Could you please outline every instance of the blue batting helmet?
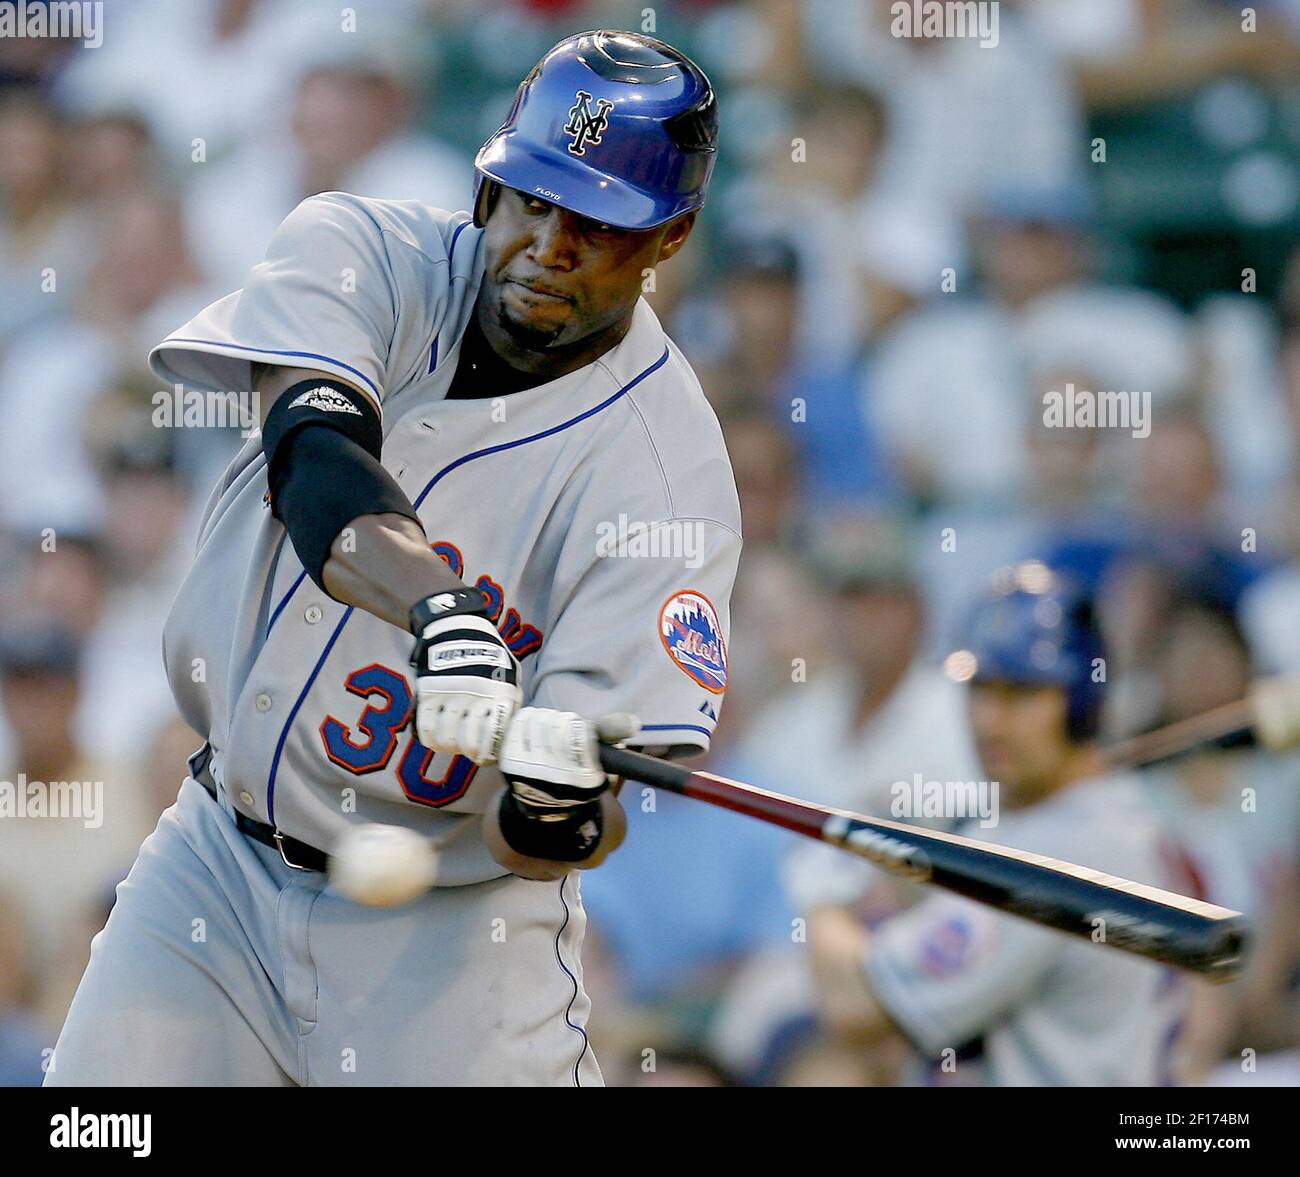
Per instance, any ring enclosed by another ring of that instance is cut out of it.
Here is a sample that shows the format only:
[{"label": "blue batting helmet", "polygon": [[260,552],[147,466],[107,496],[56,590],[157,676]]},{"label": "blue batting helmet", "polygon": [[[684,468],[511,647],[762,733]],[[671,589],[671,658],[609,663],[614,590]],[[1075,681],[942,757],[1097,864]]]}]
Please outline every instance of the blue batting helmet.
[{"label": "blue batting helmet", "polygon": [[1102,705],[1101,684],[1094,677],[1104,658],[1104,647],[1089,598],[1041,562],[1032,561],[1003,569],[994,575],[989,593],[975,606],[968,629],[966,647],[950,655],[945,665],[950,677],[962,681],[1062,686],[1068,694],[1067,733],[1075,740],[1088,740],[1098,735]]},{"label": "blue batting helmet", "polygon": [[718,122],[716,99],[709,80],[694,62],[662,41],[634,33],[598,29],[569,37],[552,48],[521,83],[506,123],[480,148],[475,161],[474,217],[477,224],[485,224],[494,183],[517,189],[594,220],[625,229],[651,229],[702,206],[715,159]]}]

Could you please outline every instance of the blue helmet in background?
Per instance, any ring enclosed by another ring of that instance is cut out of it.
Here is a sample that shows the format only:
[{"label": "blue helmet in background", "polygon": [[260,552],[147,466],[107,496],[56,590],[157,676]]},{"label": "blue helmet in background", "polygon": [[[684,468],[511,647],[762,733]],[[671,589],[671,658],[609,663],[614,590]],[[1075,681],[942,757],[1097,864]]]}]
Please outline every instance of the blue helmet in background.
[{"label": "blue helmet in background", "polygon": [[709,80],[694,62],[662,41],[635,33],[599,29],[569,37],[552,48],[522,82],[506,122],[482,147],[475,158],[474,219],[479,226],[486,222],[494,183],[514,188],[591,219],[624,229],[651,229],[702,206],[715,159],[718,122],[717,103]]},{"label": "blue helmet in background", "polygon": [[1068,693],[1067,734],[1076,741],[1092,739],[1099,733],[1103,699],[1101,682],[1094,681],[1094,671],[1106,654],[1090,599],[1043,563],[1031,561],[997,571],[986,596],[976,605],[967,628],[966,647],[951,654],[944,665],[950,677],[958,681],[1060,686]]}]

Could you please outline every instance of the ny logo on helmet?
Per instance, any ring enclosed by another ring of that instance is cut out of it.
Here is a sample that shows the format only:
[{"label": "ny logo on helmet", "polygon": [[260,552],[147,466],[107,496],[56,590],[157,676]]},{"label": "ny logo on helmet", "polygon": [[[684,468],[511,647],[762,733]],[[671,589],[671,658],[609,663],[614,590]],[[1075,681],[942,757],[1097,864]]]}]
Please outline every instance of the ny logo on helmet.
[{"label": "ny logo on helmet", "polygon": [[578,156],[584,155],[587,144],[599,145],[603,133],[607,126],[608,115],[614,104],[603,98],[597,101],[597,109],[593,114],[590,105],[593,95],[580,89],[577,93],[575,105],[568,111],[569,118],[564,131],[573,138],[568,147],[569,152]]}]

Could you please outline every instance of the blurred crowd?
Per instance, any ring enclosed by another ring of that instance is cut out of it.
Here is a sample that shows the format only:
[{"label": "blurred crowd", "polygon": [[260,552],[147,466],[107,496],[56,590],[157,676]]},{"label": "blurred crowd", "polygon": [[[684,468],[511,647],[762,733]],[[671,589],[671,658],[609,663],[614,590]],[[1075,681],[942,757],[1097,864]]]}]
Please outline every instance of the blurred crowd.
[{"label": "blurred crowd", "polygon": [[[1118,739],[1239,697],[1253,675],[1300,669],[1300,3],[1259,3],[1257,29],[1243,32],[1241,7],[1211,0],[1002,0],[995,47],[967,38],[895,38],[884,0],[675,0],[651,6],[590,0],[364,0],[345,9],[308,0],[108,0],[101,48],[53,39],[0,39],[0,780],[104,782],[103,819],[0,820],[0,1084],[35,1082],[121,876],[177,787],[198,738],[177,716],[161,666],[161,628],[211,486],[240,443],[239,428],[158,428],[148,348],[214,298],[238,287],[279,221],[305,196],[332,189],[467,208],[474,149],[503,119],[517,81],[559,36],[600,25],[652,32],[696,57],[719,89],[723,141],[714,189],[690,247],[658,272],[650,303],[694,366],[723,424],[741,498],[746,543],[733,605],[731,686],[708,766],[723,774],[854,810],[883,813],[881,789],[900,779],[978,779],[960,688],[941,673],[971,600],[992,569],[1031,556],[1066,570],[1095,596],[1110,649],[1105,732]],[[648,790],[626,793],[628,844],[585,881],[593,1043],[611,1084],[897,1083],[899,1059],[854,1048],[821,1023],[800,961],[801,874],[834,868],[798,855],[791,834]],[[1178,1081],[1300,1083],[1296,856],[1300,841],[1300,763],[1246,749],[1222,749],[1146,774],[1206,899],[1247,912],[1264,933],[1242,981],[1195,993]],[[1047,427],[1043,395],[1070,387],[1148,397],[1150,429]]]}]

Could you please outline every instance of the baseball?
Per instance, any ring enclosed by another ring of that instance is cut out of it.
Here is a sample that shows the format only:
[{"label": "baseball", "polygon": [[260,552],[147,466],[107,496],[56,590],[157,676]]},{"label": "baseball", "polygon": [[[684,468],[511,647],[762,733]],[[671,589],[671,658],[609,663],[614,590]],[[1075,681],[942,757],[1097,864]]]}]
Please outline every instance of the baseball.
[{"label": "baseball", "polygon": [[374,907],[393,907],[409,902],[431,887],[436,871],[436,854],[429,842],[417,833],[401,827],[370,823],[348,831],[339,841],[329,861],[329,876],[334,889],[356,903]]}]

